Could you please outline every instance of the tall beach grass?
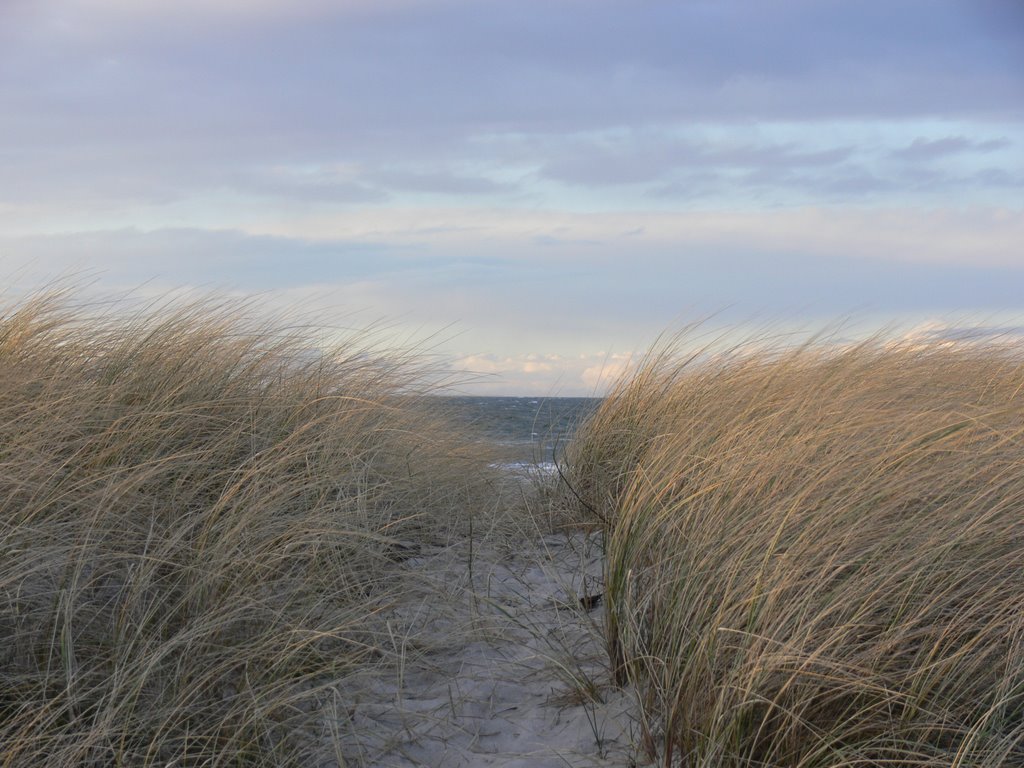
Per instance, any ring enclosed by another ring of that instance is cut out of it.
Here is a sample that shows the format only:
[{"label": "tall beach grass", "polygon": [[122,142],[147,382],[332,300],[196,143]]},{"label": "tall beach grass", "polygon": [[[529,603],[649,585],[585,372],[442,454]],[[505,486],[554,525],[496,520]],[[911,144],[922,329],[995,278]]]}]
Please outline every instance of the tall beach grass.
[{"label": "tall beach grass", "polygon": [[886,343],[878,338],[850,348],[815,342],[801,348],[727,354],[684,354],[685,339],[654,350],[637,371],[621,381],[578,436],[570,455],[571,482],[605,533],[607,622],[611,660],[621,681],[634,682],[640,692],[647,746],[667,766],[1024,766],[1024,358],[1011,346]]},{"label": "tall beach grass", "polygon": [[50,292],[0,313],[0,766],[220,766],[309,764],[316,707],[325,688],[382,652],[374,620],[396,588],[392,565],[425,541],[442,539],[491,502],[494,476],[484,452],[459,435],[423,394],[428,385],[416,355],[370,353],[356,340],[316,355],[306,334],[256,322],[245,309],[206,301],[127,314],[116,307],[103,313],[73,306],[73,296]]}]

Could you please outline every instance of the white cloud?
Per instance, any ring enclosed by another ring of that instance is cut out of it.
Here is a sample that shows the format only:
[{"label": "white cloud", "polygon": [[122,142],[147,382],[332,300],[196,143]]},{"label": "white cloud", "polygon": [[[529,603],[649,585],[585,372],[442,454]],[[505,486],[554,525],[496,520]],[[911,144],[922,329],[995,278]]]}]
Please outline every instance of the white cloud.
[{"label": "white cloud", "polygon": [[[585,366],[580,374],[580,381],[585,389],[594,392],[603,392],[634,366],[635,360],[633,355],[616,354],[608,356],[599,363]],[[590,362],[584,359],[584,363]]]},{"label": "white cloud", "polygon": [[634,354],[596,352],[588,354],[568,355],[553,353],[528,353],[523,355],[501,356],[486,354],[468,355],[454,361],[453,368],[477,377],[463,389],[488,394],[505,394],[509,393],[540,396],[590,396],[603,394],[632,364]]},{"label": "white cloud", "polygon": [[915,323],[894,338],[891,343],[895,345],[929,345],[938,343],[947,346],[969,346],[977,344],[1003,346],[1018,351],[1024,341],[1024,313],[1015,315],[1008,314],[1000,318],[987,317],[982,319],[968,317],[950,318],[931,318]]}]

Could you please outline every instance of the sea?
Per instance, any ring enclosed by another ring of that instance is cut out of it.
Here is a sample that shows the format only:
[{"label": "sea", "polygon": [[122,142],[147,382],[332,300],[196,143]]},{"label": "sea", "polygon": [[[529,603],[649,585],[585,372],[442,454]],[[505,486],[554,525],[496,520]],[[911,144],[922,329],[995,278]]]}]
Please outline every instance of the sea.
[{"label": "sea", "polygon": [[597,398],[573,397],[556,397],[550,398],[462,396],[444,398],[450,406],[449,410],[454,418],[465,423],[469,430],[502,447],[505,457],[503,466],[510,469],[537,469],[543,472],[554,472],[555,461],[561,458],[580,423],[595,410],[601,401]]}]

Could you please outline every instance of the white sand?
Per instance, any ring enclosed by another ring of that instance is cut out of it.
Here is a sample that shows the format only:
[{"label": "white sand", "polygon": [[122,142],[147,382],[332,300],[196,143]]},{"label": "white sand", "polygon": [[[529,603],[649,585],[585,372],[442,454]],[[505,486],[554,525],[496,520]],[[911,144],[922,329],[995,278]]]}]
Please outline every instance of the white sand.
[{"label": "white sand", "polygon": [[[632,693],[611,686],[601,639],[602,608],[587,612],[580,604],[580,595],[600,593],[600,551],[594,536],[547,536],[535,543],[499,546],[464,543],[405,562],[412,586],[387,619],[392,644],[405,660],[398,668],[382,666],[339,689],[338,708],[344,712],[338,730],[348,753],[371,766],[532,766],[539,767],[644,765],[633,745],[639,741]],[[340,758],[327,759],[322,764],[339,764]]]}]

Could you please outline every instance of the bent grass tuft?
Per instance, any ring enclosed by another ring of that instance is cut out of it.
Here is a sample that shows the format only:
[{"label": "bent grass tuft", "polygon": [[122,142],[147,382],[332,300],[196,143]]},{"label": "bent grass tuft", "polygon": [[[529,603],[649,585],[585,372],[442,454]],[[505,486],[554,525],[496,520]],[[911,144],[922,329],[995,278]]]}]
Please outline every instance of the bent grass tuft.
[{"label": "bent grass tuft", "polygon": [[1024,419],[1024,362],[1015,350],[1000,347],[888,344],[876,339],[852,348],[815,343],[799,349],[684,357],[672,343],[653,351],[637,374],[622,381],[578,436],[571,455],[572,483],[605,529],[608,650],[621,682],[633,681],[641,692],[648,746],[667,766],[1024,765]]},{"label": "bent grass tuft", "polygon": [[385,653],[374,618],[389,605],[394,564],[425,541],[439,540],[467,526],[471,510],[486,508],[495,480],[483,452],[459,436],[431,403],[416,355],[373,354],[354,339],[322,355],[301,332],[257,323],[241,308],[205,301],[130,315],[113,310],[101,315],[72,307],[69,296],[50,293],[0,314],[0,649],[0,765],[301,765],[309,754],[317,702],[329,685]]}]

